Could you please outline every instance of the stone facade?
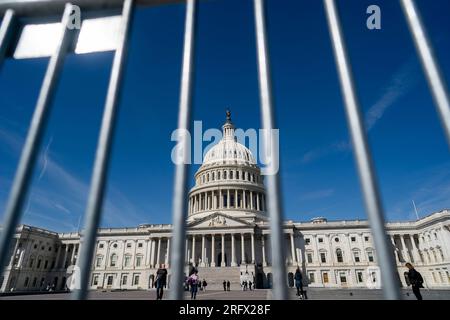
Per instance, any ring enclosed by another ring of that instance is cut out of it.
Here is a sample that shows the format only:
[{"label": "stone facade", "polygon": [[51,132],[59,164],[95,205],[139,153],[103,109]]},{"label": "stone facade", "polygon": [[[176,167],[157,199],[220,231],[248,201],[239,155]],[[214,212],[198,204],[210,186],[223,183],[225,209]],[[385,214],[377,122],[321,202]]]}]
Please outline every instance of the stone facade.
[{"label": "stone facade", "polygon": [[[239,289],[242,279],[252,279],[257,288],[270,288],[272,284],[272,275],[270,241],[270,227],[266,212],[265,190],[263,177],[250,151],[234,138],[234,127],[229,116],[223,127],[223,139],[206,154],[202,165],[195,175],[195,185],[189,193],[185,262],[187,271],[190,265],[198,266],[200,279],[207,279],[208,288],[221,288],[223,280],[230,280],[233,289]],[[293,285],[293,274],[298,266],[303,271],[305,284],[317,287],[367,287],[378,280],[376,255],[368,222],[356,220],[350,221],[328,221],[324,218],[316,218],[309,222],[285,221],[284,226],[287,273],[286,277],[288,285]],[[153,287],[157,267],[163,264],[169,268],[169,286],[170,282],[169,252],[172,226],[168,224],[146,224],[133,228],[108,228],[99,230],[92,268],[91,289],[149,289]],[[78,233],[58,233],[23,225],[18,228],[11,250],[11,259],[0,281],[0,291],[36,291],[54,285],[55,290],[64,289],[76,263],[81,237]],[[450,210],[442,210],[416,221],[387,223],[386,229],[391,241],[401,283],[406,287],[404,262],[412,262],[425,278],[425,286],[435,288],[450,287]]]}]

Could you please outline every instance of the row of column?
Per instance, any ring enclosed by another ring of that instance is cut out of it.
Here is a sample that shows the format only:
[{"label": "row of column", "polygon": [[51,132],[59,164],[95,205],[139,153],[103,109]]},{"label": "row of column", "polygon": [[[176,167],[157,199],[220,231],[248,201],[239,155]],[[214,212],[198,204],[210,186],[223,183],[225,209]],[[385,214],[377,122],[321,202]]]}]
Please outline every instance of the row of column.
[{"label": "row of column", "polygon": [[[189,249],[189,236],[186,240],[186,251],[187,263],[191,262],[202,267],[206,266],[206,258],[207,254],[206,249],[206,238],[211,236],[211,259],[209,263],[210,267],[216,267],[216,257],[215,246],[216,236],[218,241],[221,241],[221,260],[220,267],[226,267],[225,250],[225,245],[226,237],[229,236],[231,240],[231,266],[237,266],[236,253],[236,237],[240,234],[241,252],[241,263],[248,263],[255,264],[255,237],[253,233],[250,233],[251,249],[251,260],[246,262],[245,251],[245,233],[223,233],[224,234],[195,235],[190,236],[191,240],[191,245]],[[201,250],[200,261],[197,261],[196,254],[196,239],[201,237]],[[265,254],[264,235],[262,238],[262,248],[263,262],[266,266]]]},{"label": "row of column", "polygon": [[[423,262],[416,244],[413,234],[399,234],[398,236],[401,242],[401,251],[398,248],[395,242],[395,234],[390,236],[391,242],[394,248],[395,257],[397,264],[404,262]],[[405,239],[408,239],[410,242],[412,247],[411,251],[406,244]],[[404,261],[400,261],[399,250],[401,254]],[[419,236],[418,240],[421,241]]]},{"label": "row of column", "polygon": [[232,208],[237,209],[244,209],[260,211],[265,211],[266,209],[264,193],[240,189],[221,189],[219,190],[206,191],[191,196],[189,204],[189,213],[191,214],[203,211],[221,209],[228,209]]},{"label": "row of column", "polygon": [[[57,269],[64,268],[64,269],[71,265],[74,265],[76,262],[76,258],[78,258],[74,255],[79,251],[79,244],[62,244],[58,249],[57,256],[56,256],[54,268]],[[61,254],[64,250],[62,263],[59,262]],[[70,260],[67,260],[68,257],[70,252]]]}]

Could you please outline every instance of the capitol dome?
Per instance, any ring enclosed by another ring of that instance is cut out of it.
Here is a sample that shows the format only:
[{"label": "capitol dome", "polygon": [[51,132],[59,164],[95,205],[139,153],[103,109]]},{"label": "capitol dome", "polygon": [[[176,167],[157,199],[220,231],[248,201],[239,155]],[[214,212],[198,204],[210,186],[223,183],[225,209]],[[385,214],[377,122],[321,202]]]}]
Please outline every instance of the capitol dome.
[{"label": "capitol dome", "polygon": [[236,140],[234,126],[231,120],[231,113],[227,111],[226,123],[222,126],[223,138],[206,153],[203,163],[195,174],[195,186],[190,190],[188,219],[200,219],[218,212],[223,212],[230,216],[250,219],[260,215],[265,216],[266,211],[265,192],[263,177],[255,159],[250,150]]},{"label": "capitol dome", "polygon": [[207,166],[216,164],[221,163],[237,163],[251,165],[256,165],[256,162],[250,150],[240,143],[236,141],[234,133],[234,127],[231,121],[230,114],[227,114],[227,118],[226,122],[223,126],[223,137],[220,142],[212,147],[206,154],[203,162],[203,166]]}]

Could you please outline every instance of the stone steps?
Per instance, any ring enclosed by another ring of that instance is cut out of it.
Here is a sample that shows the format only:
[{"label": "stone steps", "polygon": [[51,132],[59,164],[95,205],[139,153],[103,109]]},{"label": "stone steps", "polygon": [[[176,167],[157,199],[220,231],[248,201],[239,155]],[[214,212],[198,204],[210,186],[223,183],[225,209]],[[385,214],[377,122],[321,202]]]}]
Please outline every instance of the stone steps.
[{"label": "stone steps", "polygon": [[223,290],[223,280],[230,281],[230,290],[241,290],[240,281],[240,267],[198,267],[198,275],[201,281],[206,280],[207,284],[207,290]]}]

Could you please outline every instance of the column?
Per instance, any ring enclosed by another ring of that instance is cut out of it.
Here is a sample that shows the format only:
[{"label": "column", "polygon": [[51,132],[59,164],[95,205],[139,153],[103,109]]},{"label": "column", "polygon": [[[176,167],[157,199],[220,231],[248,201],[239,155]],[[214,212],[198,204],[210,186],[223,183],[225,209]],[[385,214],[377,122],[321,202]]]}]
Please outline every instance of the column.
[{"label": "column", "polygon": [[254,237],[254,233],[251,233],[251,247],[252,259],[251,263],[254,264],[255,264],[255,246]]},{"label": "column", "polygon": [[235,235],[233,234],[231,234],[232,253],[231,267],[232,266],[237,266],[236,260],[235,247]]},{"label": "column", "polygon": [[196,265],[195,256],[195,235],[193,235],[192,238],[192,263],[194,267]]},{"label": "column", "polygon": [[260,211],[260,197],[258,192],[256,195],[256,200],[257,204],[256,202],[257,207],[257,211]]},{"label": "column", "polygon": [[167,269],[169,266],[170,258],[169,260],[170,254],[170,238],[167,238],[167,243],[166,254],[166,258],[165,263]]},{"label": "column", "polygon": [[230,191],[231,190],[227,189],[227,209],[231,208],[230,207]]},{"label": "column", "polygon": [[149,265],[150,255],[150,243],[149,239],[146,240],[145,255],[145,266],[148,266]]},{"label": "column", "polygon": [[158,239],[158,240],[157,256],[156,257],[156,265],[159,269],[160,265],[160,261],[161,241],[162,240],[160,236]]},{"label": "column", "polygon": [[[58,248],[58,250],[55,262],[55,267],[53,268],[58,269],[58,265],[60,257],[60,254],[62,250],[62,246],[61,244]],[[98,247],[98,243],[97,241],[97,245],[96,249]]]},{"label": "column", "polygon": [[296,254],[295,250],[294,239],[293,233],[290,233],[290,241],[291,247],[292,263],[293,265],[297,264]]},{"label": "column", "polygon": [[403,257],[406,261],[407,262],[411,260],[411,258],[410,256],[404,240],[404,235],[400,235],[400,237],[402,245],[402,253]]},{"label": "column", "polygon": [[219,192],[219,208],[223,208],[223,198],[222,189],[220,189]]},{"label": "column", "polygon": [[189,253],[188,244],[189,240],[188,242],[188,237],[186,237],[185,244],[185,264],[188,264],[189,262]]},{"label": "column", "polygon": [[266,195],[262,194],[262,211],[266,211],[266,207],[265,196]]},{"label": "column", "polygon": [[246,209],[247,209],[246,193],[246,192],[245,190],[241,191],[243,192],[243,208]]},{"label": "column", "polygon": [[156,244],[156,240],[153,238],[152,237],[151,244],[151,259],[150,264],[152,268],[155,267],[155,260]]},{"label": "column", "polygon": [[412,246],[412,253],[414,260],[415,263],[420,262],[421,262],[420,256],[414,239],[414,235],[413,234],[409,234],[409,236]]},{"label": "column", "polygon": [[211,267],[215,267],[216,266],[215,261],[215,236],[213,233],[211,236]]},{"label": "column", "polygon": [[[225,236],[226,235],[222,234],[222,238],[221,249],[222,249],[221,256],[222,256],[221,261],[222,259],[221,263],[221,267],[225,267],[226,266],[225,261]],[[229,202],[228,203],[229,205]]]},{"label": "column", "polygon": [[74,264],[75,248],[75,244],[72,244],[72,249],[71,256],[70,260],[69,265],[73,265]]},{"label": "column", "polygon": [[397,249],[395,244],[394,235],[391,235],[390,238],[393,246],[396,262],[398,265],[400,262],[400,261]]},{"label": "column", "polygon": [[[66,264],[68,252],[68,246],[66,243],[65,248],[65,250],[62,266],[61,268],[65,269],[66,268]],[[106,269],[108,257],[106,257],[105,269]]]},{"label": "column", "polygon": [[250,209],[253,210],[254,210],[254,204],[253,197],[253,193],[254,192],[250,191]]},{"label": "column", "polygon": [[262,250],[262,254],[263,266],[267,266],[265,251],[265,235],[263,234],[261,238]]},{"label": "column", "polygon": [[236,209],[239,208],[238,199],[238,191],[239,190],[235,189],[235,197],[234,206]]},{"label": "column", "polygon": [[207,266],[205,264],[205,236],[203,233],[202,238],[202,246],[201,257],[202,261],[201,262],[201,266],[203,267]]},{"label": "column", "polygon": [[244,235],[245,234],[241,233],[241,264],[242,264],[246,263],[245,258],[245,242]]}]

